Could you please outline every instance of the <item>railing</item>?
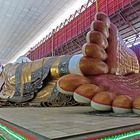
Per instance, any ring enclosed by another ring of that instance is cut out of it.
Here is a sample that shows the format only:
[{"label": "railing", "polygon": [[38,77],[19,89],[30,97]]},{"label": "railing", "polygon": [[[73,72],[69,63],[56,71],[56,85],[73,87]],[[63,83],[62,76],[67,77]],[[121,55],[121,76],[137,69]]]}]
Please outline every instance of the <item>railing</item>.
[{"label": "railing", "polygon": [[[94,14],[95,16],[97,6],[95,2],[95,0],[89,0],[87,4],[81,6],[80,10],[74,11],[76,12],[72,15],[62,23],[54,30],[50,33],[42,40],[28,52],[26,53],[26,57],[27,56],[32,60],[41,59],[39,58],[45,57],[51,54],[51,55],[55,55],[55,51],[54,50],[59,48],[63,46],[62,45],[79,35],[86,32],[89,28],[91,23],[94,19]],[[99,8],[98,10],[106,13],[109,15],[111,15],[130,3],[135,0],[99,0],[98,3]]]}]

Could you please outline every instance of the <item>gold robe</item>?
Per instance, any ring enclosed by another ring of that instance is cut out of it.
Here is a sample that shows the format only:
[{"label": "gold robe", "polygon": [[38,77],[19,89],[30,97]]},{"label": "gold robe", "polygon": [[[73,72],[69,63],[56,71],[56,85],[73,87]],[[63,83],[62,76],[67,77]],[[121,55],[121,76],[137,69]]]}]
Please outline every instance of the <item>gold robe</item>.
[{"label": "gold robe", "polygon": [[55,57],[50,57],[37,60],[32,62],[17,64],[7,64],[4,68],[2,74],[4,78],[4,84],[2,88],[1,93],[9,101],[15,102],[18,103],[24,102],[32,100],[35,102],[42,101],[47,98],[53,93],[58,93],[57,88],[56,90],[55,84],[58,78],[64,75],[69,73],[68,68],[68,64],[71,57],[71,56],[59,56]]}]

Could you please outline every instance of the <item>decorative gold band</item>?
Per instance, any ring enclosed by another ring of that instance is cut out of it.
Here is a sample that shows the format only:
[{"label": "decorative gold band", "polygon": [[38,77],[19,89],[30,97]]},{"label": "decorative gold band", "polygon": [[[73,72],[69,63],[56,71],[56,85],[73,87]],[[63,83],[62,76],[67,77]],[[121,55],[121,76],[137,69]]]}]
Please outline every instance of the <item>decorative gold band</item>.
[{"label": "decorative gold band", "polygon": [[51,75],[53,79],[57,79],[64,75],[69,74],[69,70],[68,67],[70,59],[72,56],[68,55],[66,56],[62,56],[56,57],[56,59],[52,66],[51,65],[50,73],[51,71]]},{"label": "decorative gold band", "polygon": [[52,65],[50,69],[51,77],[54,79],[60,78],[59,69],[58,67],[60,63],[62,56],[57,57],[56,59]]}]

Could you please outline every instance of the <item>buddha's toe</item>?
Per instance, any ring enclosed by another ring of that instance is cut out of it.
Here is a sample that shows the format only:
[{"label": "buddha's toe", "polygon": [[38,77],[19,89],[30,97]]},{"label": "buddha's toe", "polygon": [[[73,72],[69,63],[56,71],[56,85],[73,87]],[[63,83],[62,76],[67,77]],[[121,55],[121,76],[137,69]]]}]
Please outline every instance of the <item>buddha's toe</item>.
[{"label": "buddha's toe", "polygon": [[140,96],[138,97],[136,97],[133,102],[133,112],[140,115]]},{"label": "buddha's toe", "polygon": [[121,95],[117,96],[113,101],[112,106],[114,112],[117,113],[127,113],[132,111],[132,101],[131,97],[130,97],[126,95]]},{"label": "buddha's toe", "polygon": [[111,92],[105,91],[104,91],[97,93],[92,99],[91,104],[91,108],[92,106],[95,110],[102,111],[108,111],[112,109],[112,102],[116,95],[116,94]]},{"label": "buddha's toe", "polygon": [[67,75],[66,75],[60,78],[57,82],[57,90],[62,93],[65,94],[69,95],[73,95],[74,91],[81,85],[84,84],[88,84],[91,82],[88,80],[89,79],[85,77],[80,75],[74,74],[69,74]]},{"label": "buddha's toe", "polygon": [[102,89],[97,86],[93,84],[82,84],[84,85],[80,85],[74,92],[74,98],[77,102],[89,104],[91,101],[91,100],[96,93],[102,91]]}]

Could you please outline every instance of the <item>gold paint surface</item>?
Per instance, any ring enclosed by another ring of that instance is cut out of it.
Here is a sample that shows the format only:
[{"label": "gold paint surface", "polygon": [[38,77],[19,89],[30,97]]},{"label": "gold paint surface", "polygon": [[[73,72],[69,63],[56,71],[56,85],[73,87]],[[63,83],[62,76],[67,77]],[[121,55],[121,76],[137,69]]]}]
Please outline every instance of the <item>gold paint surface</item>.
[{"label": "gold paint surface", "polygon": [[10,77],[9,81],[11,85],[15,85],[16,80],[15,79],[15,75],[11,76],[13,77]]},{"label": "gold paint surface", "polygon": [[42,68],[42,67],[45,59],[47,61],[49,59],[46,58],[42,58],[44,59],[40,59],[32,62],[31,72],[34,72],[41,68]]},{"label": "gold paint surface", "polygon": [[31,65],[33,64],[29,63],[27,63],[23,65],[21,75],[21,79],[20,83],[21,81],[20,90],[21,94],[23,97],[24,88],[24,84],[32,82],[31,81]]},{"label": "gold paint surface", "polygon": [[51,75],[53,79],[60,78],[59,72],[59,68],[58,67],[60,63],[62,56],[58,56],[60,57],[57,57],[55,61],[52,65],[50,69]]},{"label": "gold paint surface", "polygon": [[50,97],[53,89],[56,83],[56,81],[51,81],[53,82],[49,82],[40,92],[38,92],[35,98],[32,102],[43,102],[47,101],[48,97]]},{"label": "gold paint surface", "polygon": [[2,74],[4,78],[5,83],[2,90],[2,94],[7,97],[10,97],[14,95],[15,91],[15,75],[16,67],[19,65],[7,64],[4,68]]},{"label": "gold paint surface", "polygon": [[24,90],[23,92],[24,88],[24,84],[33,82],[31,80],[32,71],[33,72],[41,68],[42,68],[44,59],[40,59],[35,61],[34,61],[30,63],[25,63],[23,67],[22,68],[21,78],[21,82],[20,91],[22,96],[23,94]]}]

